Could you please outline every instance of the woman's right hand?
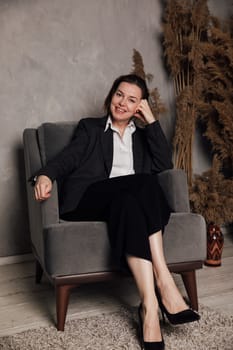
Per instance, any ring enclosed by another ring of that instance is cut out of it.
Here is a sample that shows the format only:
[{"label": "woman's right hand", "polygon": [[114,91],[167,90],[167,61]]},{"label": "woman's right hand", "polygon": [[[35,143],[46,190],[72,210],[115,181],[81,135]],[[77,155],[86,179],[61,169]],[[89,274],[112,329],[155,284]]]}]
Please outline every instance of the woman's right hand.
[{"label": "woman's right hand", "polygon": [[52,182],[49,177],[48,177],[44,175],[40,175],[37,179],[34,188],[35,199],[38,201],[43,201],[47,199],[51,196],[52,184]]}]

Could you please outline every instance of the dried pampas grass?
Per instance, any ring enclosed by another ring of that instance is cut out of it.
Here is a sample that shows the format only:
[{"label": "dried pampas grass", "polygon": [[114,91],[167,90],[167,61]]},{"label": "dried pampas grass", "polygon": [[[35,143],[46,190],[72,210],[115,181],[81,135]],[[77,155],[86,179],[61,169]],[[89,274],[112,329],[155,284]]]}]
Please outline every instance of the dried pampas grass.
[{"label": "dried pampas grass", "polygon": [[[138,75],[149,83],[153,80],[153,75],[149,73],[145,73],[143,59],[141,54],[138,50],[134,49],[132,59],[133,63],[133,67],[131,73]],[[154,88],[151,90],[149,90],[150,95],[149,98],[149,102],[152,112],[156,119],[158,119],[161,114],[165,113],[167,109],[166,109],[165,105],[162,101],[159,93],[158,88]]]},{"label": "dried pampas grass", "polygon": [[[206,0],[168,0],[164,18],[164,47],[166,60],[174,82],[174,89],[176,97],[176,106],[177,112],[174,141],[174,152],[175,164],[177,168],[182,168],[187,172],[192,206],[193,210],[202,214],[208,222],[224,223],[233,221],[233,116],[233,16],[227,23],[221,23],[216,17],[210,16]],[[212,167],[209,171],[197,176],[193,176],[192,164],[193,139],[197,123],[202,123],[203,134],[210,142],[212,146],[213,158]]]},{"label": "dried pampas grass", "polygon": [[169,69],[173,77],[175,94],[177,103],[177,122],[174,140],[174,157],[176,167],[181,167],[187,172],[189,185],[192,185],[192,154],[193,136],[198,115],[196,108],[196,104],[198,93],[198,87],[200,83],[197,72],[203,67],[202,54],[201,46],[203,41],[206,41],[207,33],[207,25],[209,13],[206,1],[174,0],[169,0],[165,12],[163,28],[164,28],[164,41],[165,55]]},{"label": "dried pampas grass", "polygon": [[206,172],[201,175],[196,175],[194,183],[190,193],[190,199],[193,211],[201,214],[204,216],[207,223],[216,223],[220,225],[229,223],[233,223],[233,183],[232,179],[225,178],[221,171],[221,162],[216,155],[213,161],[213,168]]}]

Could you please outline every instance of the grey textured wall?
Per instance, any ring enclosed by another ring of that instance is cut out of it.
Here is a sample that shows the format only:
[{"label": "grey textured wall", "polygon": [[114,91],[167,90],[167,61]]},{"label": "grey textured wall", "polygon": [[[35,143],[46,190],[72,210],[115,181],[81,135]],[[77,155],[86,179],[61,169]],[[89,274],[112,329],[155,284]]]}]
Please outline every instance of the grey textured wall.
[{"label": "grey textured wall", "polygon": [[[22,132],[25,127],[36,127],[44,121],[78,120],[83,116],[101,115],[103,100],[114,78],[121,74],[130,72],[131,67],[132,48],[138,49],[143,55],[146,71],[155,75],[151,87],[158,86],[161,96],[171,111],[162,120],[163,127],[170,137],[173,131],[173,94],[172,87],[167,80],[163,65],[160,41],[161,28],[160,23],[163,0],[21,0],[0,0],[0,74],[1,78],[0,91],[1,120],[0,135],[0,256],[20,254],[30,251],[26,201],[24,167],[22,145]],[[219,8],[223,11],[228,2],[216,1],[211,1],[213,9]]]}]

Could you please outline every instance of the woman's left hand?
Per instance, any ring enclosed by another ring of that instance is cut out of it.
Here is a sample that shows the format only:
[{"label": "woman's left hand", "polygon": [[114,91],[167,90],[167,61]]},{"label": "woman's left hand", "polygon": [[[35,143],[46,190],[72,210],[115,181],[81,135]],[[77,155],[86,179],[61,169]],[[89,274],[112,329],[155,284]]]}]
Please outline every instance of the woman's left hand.
[{"label": "woman's left hand", "polygon": [[137,110],[134,116],[139,119],[146,124],[150,124],[154,122],[156,120],[152,112],[148,102],[146,99],[142,99],[137,108]]}]

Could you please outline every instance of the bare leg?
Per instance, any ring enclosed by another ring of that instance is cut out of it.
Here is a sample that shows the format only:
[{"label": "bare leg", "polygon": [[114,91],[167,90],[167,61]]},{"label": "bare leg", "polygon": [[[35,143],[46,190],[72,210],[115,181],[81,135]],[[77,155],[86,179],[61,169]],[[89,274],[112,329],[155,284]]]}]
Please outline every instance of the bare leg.
[{"label": "bare leg", "polygon": [[154,276],[152,263],[150,261],[132,256],[127,256],[127,261],[130,268],[135,279],[137,285],[143,308],[143,316],[142,314],[143,322],[143,335],[144,341],[151,342],[158,342],[162,340],[161,332],[159,323],[158,310],[158,302],[155,293]]},{"label": "bare leg", "polygon": [[164,255],[163,248],[163,243],[161,230],[149,237],[149,240],[152,257],[153,268],[157,286],[160,292],[162,300],[165,306],[170,313],[174,313],[179,312],[188,308],[176,285],[170,272],[167,267]]}]

